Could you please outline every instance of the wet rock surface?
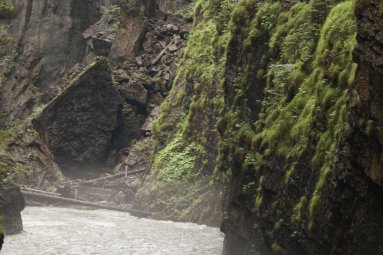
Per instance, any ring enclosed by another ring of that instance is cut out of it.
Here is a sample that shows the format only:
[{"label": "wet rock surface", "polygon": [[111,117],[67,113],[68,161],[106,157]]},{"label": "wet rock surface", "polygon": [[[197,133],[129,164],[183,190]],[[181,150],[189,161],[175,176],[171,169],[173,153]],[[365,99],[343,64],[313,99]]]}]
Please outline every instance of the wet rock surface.
[{"label": "wet rock surface", "polygon": [[128,215],[130,214],[103,210],[82,210],[66,208],[27,207],[23,214],[25,229],[22,234],[6,238],[2,254],[6,255],[43,254],[55,254],[76,255],[80,254],[145,255],[149,254],[158,255],[202,255],[221,255],[223,236],[218,229],[190,223],[176,223],[168,221],[156,221],[148,219],[141,219]]},{"label": "wet rock surface", "polygon": [[[18,187],[12,184],[7,183],[1,180],[0,181],[0,215],[2,218],[0,224],[2,223],[4,230],[7,235],[19,233],[23,230],[23,226],[21,216],[21,212],[24,208],[25,205],[23,196],[20,191]],[[2,228],[0,225],[0,230]]]},{"label": "wet rock surface", "polygon": [[100,18],[99,10],[101,5],[110,1],[105,0],[89,1],[18,1],[13,1],[15,8],[15,14],[9,22],[9,33],[14,43],[7,50],[8,56],[0,61],[0,68],[4,73],[6,80],[0,81],[1,100],[0,104],[1,110],[12,117],[25,119],[32,112],[33,108],[52,99],[64,84],[62,78],[68,70],[85,56],[86,45],[81,33]]}]

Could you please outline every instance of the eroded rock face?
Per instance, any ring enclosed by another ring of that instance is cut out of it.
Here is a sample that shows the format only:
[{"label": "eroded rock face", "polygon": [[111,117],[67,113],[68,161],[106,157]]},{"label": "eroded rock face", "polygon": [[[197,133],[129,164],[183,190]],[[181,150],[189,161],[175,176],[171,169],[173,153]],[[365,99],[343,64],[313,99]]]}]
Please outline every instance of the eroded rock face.
[{"label": "eroded rock face", "polygon": [[[374,0],[372,1],[357,1],[356,7],[357,29],[357,44],[353,59],[358,65],[355,81],[348,92],[348,100],[345,106],[347,113],[336,148],[331,166],[331,170],[325,179],[319,200],[320,204],[313,215],[314,226],[309,229],[309,210],[300,210],[310,204],[308,200],[300,195],[306,196],[315,185],[311,176],[316,171],[310,164],[313,154],[313,148],[308,148],[295,163],[296,171],[292,175],[288,185],[283,184],[284,161],[277,157],[271,156],[266,157],[267,164],[259,185],[263,192],[263,199],[258,206],[253,202],[258,196],[248,192],[243,184],[255,179],[264,170],[255,168],[255,171],[243,171],[239,162],[232,165],[235,170],[225,198],[224,207],[226,216],[221,229],[226,233],[224,254],[319,254],[383,254],[382,235],[381,227],[383,223],[383,209],[381,202],[383,195],[383,166],[382,162],[383,148],[383,121],[382,115],[383,109],[383,44],[382,1]],[[237,62],[232,60],[230,56],[241,52],[241,35],[233,38],[229,52],[229,74],[226,83],[225,94],[227,102],[231,102],[236,89],[230,82],[237,73],[236,68],[241,66],[241,58],[237,56]],[[257,114],[257,105],[243,103],[242,110],[247,106]],[[317,118],[312,127],[312,132],[316,133],[321,119]],[[252,50],[262,47],[260,43],[256,43]],[[257,90],[252,100],[261,95]],[[253,118],[249,113],[242,118]],[[262,55],[260,51],[253,54],[257,56]],[[300,202],[294,205],[293,199]],[[259,87],[260,81],[254,81]],[[252,93],[247,91],[247,95]],[[294,211],[299,213],[294,215]]]},{"label": "eroded rock face", "polygon": [[60,87],[64,85],[62,78],[68,70],[85,56],[86,42],[81,35],[87,28],[98,20],[100,16],[99,10],[101,5],[111,1],[105,0],[88,1],[82,0],[58,1],[29,1],[14,0],[16,11],[13,19],[9,21],[10,25],[9,33],[15,43],[8,51],[10,55],[6,60],[0,62],[0,71],[3,66],[6,81],[0,82],[0,90],[2,94],[0,105],[2,111],[15,118],[26,118],[36,105],[47,102],[54,97]]},{"label": "eroded rock face", "polygon": [[356,12],[358,19],[358,45],[354,53],[354,59],[360,64],[355,83],[362,105],[358,113],[365,118],[364,123],[361,123],[362,136],[365,141],[362,146],[360,155],[358,157],[358,161],[364,168],[365,173],[375,182],[383,185],[383,114],[383,35],[383,23],[382,21],[383,15],[382,11],[383,5],[382,1],[375,0],[365,4],[359,2],[359,7]]},{"label": "eroded rock face", "polygon": [[71,176],[77,174],[83,170],[98,171],[105,171],[105,162],[112,148],[115,132],[121,125],[121,99],[117,90],[114,86],[110,70],[106,60],[102,60],[93,64],[89,67],[72,82],[66,90],[47,106],[39,117],[33,122],[40,135],[51,150],[55,160],[62,170],[64,174]]},{"label": "eroded rock face", "polygon": [[[25,205],[23,196],[19,188],[14,185],[5,182],[0,179],[0,215],[2,218],[2,224],[4,228],[5,234],[15,234],[21,232],[23,229],[22,221],[20,212],[24,209]],[[2,231],[0,226],[0,238]],[[0,249],[1,247],[1,241],[0,242]]]}]

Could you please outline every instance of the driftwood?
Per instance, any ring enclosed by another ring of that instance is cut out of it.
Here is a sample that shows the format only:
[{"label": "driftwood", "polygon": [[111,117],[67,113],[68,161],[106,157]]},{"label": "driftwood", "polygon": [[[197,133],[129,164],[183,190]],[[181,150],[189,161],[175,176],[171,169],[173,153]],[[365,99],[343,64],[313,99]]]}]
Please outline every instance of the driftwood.
[{"label": "driftwood", "polygon": [[43,171],[43,172],[40,177],[40,179],[37,186],[39,189],[41,187],[44,181],[44,179],[47,173],[45,170],[46,170],[46,167]]},{"label": "driftwood", "polygon": [[112,180],[124,177],[125,175],[125,173],[118,173],[120,174],[110,175],[108,176],[95,179],[86,181],[81,181],[80,184],[87,184],[94,183],[99,181]]},{"label": "driftwood", "polygon": [[58,202],[65,202],[67,203],[81,205],[86,206],[103,209],[125,212],[131,213],[129,214],[139,217],[148,217],[153,215],[153,214],[149,212],[139,211],[140,210],[127,209],[114,206],[104,205],[96,203],[73,199],[56,196],[40,193],[36,193],[22,190],[23,196],[38,199],[44,199],[53,201]]},{"label": "driftwood", "polygon": [[[125,177],[125,173],[120,173],[118,174],[112,175],[95,179],[86,181],[80,182],[80,184],[91,184],[100,181],[112,180],[120,178]],[[146,171],[144,170],[139,170],[135,171],[131,171],[126,173],[128,175],[133,175],[142,172]]]},{"label": "driftwood", "polygon": [[174,40],[172,40],[157,56],[151,63],[151,65],[155,65],[162,57],[168,49],[174,42]]},{"label": "driftwood", "polygon": [[31,192],[45,194],[55,196],[61,196],[61,194],[53,192],[44,191],[44,190],[33,189],[28,187],[24,187],[22,186],[20,187],[21,191]]}]

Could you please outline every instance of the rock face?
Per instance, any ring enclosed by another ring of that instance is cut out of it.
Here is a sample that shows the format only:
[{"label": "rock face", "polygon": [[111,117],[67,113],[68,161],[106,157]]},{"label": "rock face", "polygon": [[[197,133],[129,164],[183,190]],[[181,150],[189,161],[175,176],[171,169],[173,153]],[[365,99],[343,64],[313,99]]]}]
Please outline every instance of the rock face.
[{"label": "rock face", "polygon": [[[124,161],[123,156],[128,154],[130,146],[135,139],[140,139],[144,133],[149,135],[151,131],[141,129],[153,109],[161,103],[168,93],[176,71],[176,61],[180,58],[190,24],[180,17],[172,14],[180,8],[186,7],[187,1],[176,1],[169,5],[165,0],[159,3],[155,0],[135,1],[105,0],[89,1],[88,0],[59,2],[51,1],[14,1],[15,14],[7,20],[8,26],[0,31],[14,40],[8,40],[12,45],[5,56],[1,50],[0,67],[0,111],[9,119],[24,120],[35,117],[44,105],[49,104],[40,117],[34,122],[43,140],[36,139],[32,146],[37,153],[45,154],[49,160],[53,159],[67,176],[73,176],[85,169],[92,169],[98,172],[113,169],[116,164]],[[113,71],[103,69],[98,64],[85,72],[81,71],[98,56],[107,57]],[[117,90],[111,99],[102,89],[108,90],[113,79],[109,76],[114,76]],[[41,152],[39,144],[51,151]],[[87,84],[95,85],[93,89],[87,89]],[[46,168],[35,162],[40,170]],[[100,84],[95,80],[100,78]]]},{"label": "rock face", "polygon": [[86,70],[72,81],[70,85],[52,102],[45,108],[41,114],[34,122],[35,127],[39,131],[40,135],[51,150],[55,160],[66,175],[74,176],[83,170],[105,171],[107,157],[115,144],[116,140],[117,129],[122,127],[121,104],[121,99],[118,92],[113,83],[110,69],[105,59],[92,64]]},{"label": "rock face", "polygon": [[15,118],[26,118],[31,112],[34,106],[47,102],[54,97],[57,92],[65,83],[61,79],[68,70],[85,56],[86,41],[82,37],[83,32],[100,18],[100,6],[111,1],[106,0],[88,1],[84,0],[56,1],[29,1],[14,0],[15,15],[9,22],[10,26],[9,31],[15,44],[7,50],[10,55],[7,59],[0,61],[0,65],[3,69],[6,80],[2,81],[0,86],[1,96],[0,106],[2,111]]},{"label": "rock face", "polygon": [[[257,142],[268,135],[265,131],[263,138],[254,138],[251,145],[252,153],[258,152],[263,156],[262,160],[254,159],[254,166],[247,167],[240,153],[235,149],[227,154],[233,153],[232,167],[234,172],[225,197],[224,207],[227,217],[224,221],[222,229],[226,234],[224,254],[323,254],[383,254],[383,247],[380,242],[382,235],[380,227],[383,223],[383,209],[379,201],[383,194],[382,181],[383,174],[382,157],[382,97],[383,51],[382,36],[383,31],[382,12],[382,1],[356,1],[357,43],[352,59],[359,65],[354,80],[347,91],[347,101],[342,102],[345,113],[345,117],[333,150],[326,149],[326,153],[331,159],[331,163],[326,171],[315,168],[316,138],[331,125],[322,120],[326,115],[320,113],[319,104],[313,113],[318,115],[310,126],[309,146],[299,148],[305,151],[292,158],[294,144],[290,144],[287,160],[279,151],[287,141],[285,136],[273,136],[277,146],[267,153],[261,152],[265,148],[270,148],[273,141]],[[229,53],[229,71],[225,86],[227,104],[241,105],[240,109],[248,109],[241,112],[241,120],[254,122],[263,106],[254,103],[263,98],[263,103],[273,97],[276,87],[264,89],[265,81],[251,76],[249,84],[258,84],[244,93],[242,100],[236,97],[236,76],[244,69],[243,60],[236,54],[250,54],[243,47],[243,38],[239,32],[233,39]],[[252,48],[254,56],[262,55],[265,59],[275,57],[265,44],[253,42],[257,47]],[[279,111],[283,112],[283,107],[299,95],[292,93],[290,97],[280,105]],[[253,61],[256,69],[265,69],[261,62]],[[295,138],[294,143],[305,133],[301,128],[299,137]],[[341,80],[337,80],[333,85],[341,87]],[[273,118],[268,110],[268,120]],[[269,40],[266,32],[263,40]],[[287,134],[292,129],[283,129]],[[337,61],[328,57],[326,61]],[[266,125],[263,129],[273,129]],[[288,168],[296,169],[289,173]],[[242,148],[246,150],[246,145],[242,144]],[[332,67],[325,65],[325,70]],[[316,178],[323,178],[319,183]],[[261,52],[269,52],[269,56]],[[295,113],[296,108],[289,113]]]},{"label": "rock face", "polygon": [[[5,234],[15,234],[21,232],[23,229],[21,216],[21,212],[24,208],[24,199],[22,194],[19,188],[14,185],[7,183],[0,179],[0,215],[2,218],[1,222],[4,228]],[[0,228],[0,235],[3,234],[1,230],[1,225]]]},{"label": "rock face", "polygon": [[[383,215],[380,199],[383,195],[382,182],[382,35],[382,1],[357,1],[355,16],[353,1],[241,1],[237,2],[206,0],[196,5],[194,26],[175,83],[156,123],[156,134],[161,150],[156,154],[151,176],[145,181],[154,188],[145,190],[152,195],[161,192],[154,185],[167,185],[163,180],[171,180],[172,185],[189,174],[195,174],[199,178],[212,178],[211,170],[215,168],[221,171],[226,188],[224,193],[222,230],[225,234],[224,255],[257,254],[383,254],[381,227]],[[172,162],[173,158],[181,158],[182,166]],[[157,204],[166,212],[167,203]],[[180,195],[178,191],[172,197],[175,202]],[[195,143],[198,147],[197,153],[193,149]],[[220,136],[214,136],[217,128]]]},{"label": "rock face", "polygon": [[359,68],[355,85],[361,101],[361,106],[356,114],[365,118],[362,124],[363,133],[359,135],[358,142],[362,142],[359,154],[357,158],[358,163],[362,166],[366,174],[376,183],[383,185],[383,114],[382,116],[383,108],[383,37],[383,23],[381,20],[383,16],[382,10],[383,6],[382,1],[369,1],[369,3],[364,3],[360,0],[356,13],[358,20],[358,45],[354,53],[354,59],[358,62]]}]

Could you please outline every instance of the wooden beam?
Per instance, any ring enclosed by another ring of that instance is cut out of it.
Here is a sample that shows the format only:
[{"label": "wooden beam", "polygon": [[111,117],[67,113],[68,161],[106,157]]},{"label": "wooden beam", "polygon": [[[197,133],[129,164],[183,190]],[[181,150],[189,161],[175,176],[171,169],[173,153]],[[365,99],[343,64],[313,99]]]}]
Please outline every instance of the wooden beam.
[{"label": "wooden beam", "polygon": [[[85,181],[80,182],[80,184],[87,184],[94,183],[99,181],[112,180],[120,178],[125,177],[125,172],[123,173],[121,173],[104,177],[99,178],[91,180]],[[133,171],[127,172],[127,175],[132,175],[146,171],[147,170],[136,170],[138,171]]]},{"label": "wooden beam", "polygon": [[44,199],[59,202],[65,202],[67,203],[81,205],[86,206],[103,209],[118,211],[130,213],[131,215],[139,217],[149,217],[153,215],[152,213],[148,212],[130,209],[120,208],[120,207],[104,205],[96,203],[86,201],[78,200],[67,198],[56,196],[41,193],[37,193],[26,191],[22,191],[22,194],[26,197],[28,197],[38,199]]}]

